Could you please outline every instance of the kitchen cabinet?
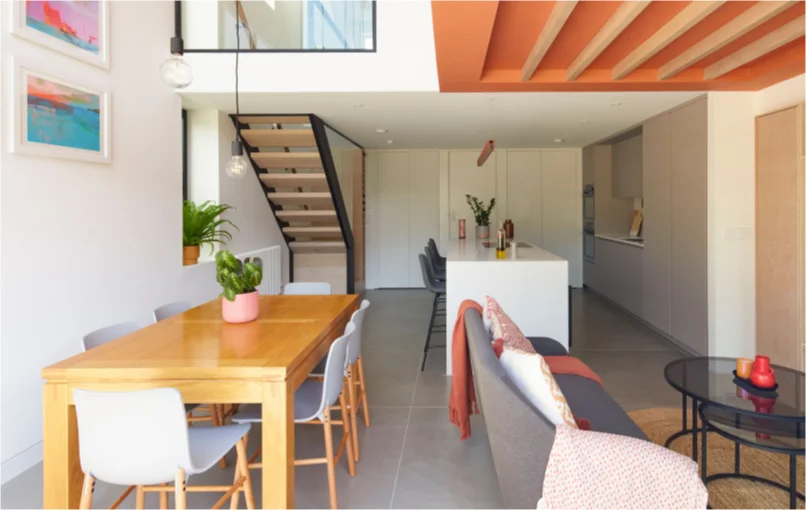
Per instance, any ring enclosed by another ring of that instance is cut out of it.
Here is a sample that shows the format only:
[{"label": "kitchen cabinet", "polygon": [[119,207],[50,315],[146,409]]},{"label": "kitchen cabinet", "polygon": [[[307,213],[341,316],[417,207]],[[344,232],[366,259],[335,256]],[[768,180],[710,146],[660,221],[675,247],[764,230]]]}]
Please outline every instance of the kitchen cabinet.
[{"label": "kitchen cabinet", "polygon": [[670,334],[691,349],[704,355],[708,353],[708,333],[707,210],[707,99],[703,98],[672,111],[670,115],[670,267]]},{"label": "kitchen cabinet", "polygon": [[644,242],[643,265],[643,301],[642,318],[656,328],[667,334],[671,334],[671,286],[670,215],[671,199],[670,190],[671,168],[671,114],[667,112],[644,122],[642,144],[643,176],[642,183],[643,205],[643,232]]},{"label": "kitchen cabinet", "polygon": [[641,317],[642,312],[643,274],[642,269],[643,248],[596,237],[595,242],[595,263],[586,265],[585,283],[591,288],[637,316]]},{"label": "kitchen cabinet", "polygon": [[612,197],[621,198],[642,198],[643,163],[642,156],[643,151],[642,136],[641,134],[614,144],[612,149],[613,165]]},{"label": "kitchen cabinet", "polygon": [[380,226],[377,230],[378,239],[377,246],[378,253],[377,288],[403,288],[424,286],[418,258],[429,238],[439,239],[439,153],[435,151],[409,152],[382,152],[377,154],[378,162],[377,168],[378,220]]}]

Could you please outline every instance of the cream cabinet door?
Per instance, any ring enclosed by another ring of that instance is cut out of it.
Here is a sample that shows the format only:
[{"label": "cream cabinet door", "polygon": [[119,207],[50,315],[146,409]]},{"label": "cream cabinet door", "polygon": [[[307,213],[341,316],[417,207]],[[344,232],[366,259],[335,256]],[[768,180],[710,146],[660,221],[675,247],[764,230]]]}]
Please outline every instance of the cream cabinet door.
[{"label": "cream cabinet door", "polygon": [[[466,218],[467,230],[467,238],[472,239],[475,235],[475,221],[471,210],[466,201],[466,193],[475,196],[487,204],[491,198],[496,197],[496,153],[492,154],[481,168],[477,166],[478,151],[450,151],[449,156],[449,226],[450,240],[458,239],[458,219]],[[493,210],[490,221],[491,234],[498,228],[499,212],[499,206]]]},{"label": "cream cabinet door", "polygon": [[541,247],[543,241],[542,230],[543,217],[542,162],[542,151],[526,151],[508,150],[507,155],[507,212],[506,217],[512,220],[514,224],[514,236],[516,240],[528,242]]},{"label": "cream cabinet door", "polygon": [[378,156],[378,269],[378,288],[391,288],[408,287],[410,283],[409,214],[408,179],[409,157],[408,152],[380,152]]}]

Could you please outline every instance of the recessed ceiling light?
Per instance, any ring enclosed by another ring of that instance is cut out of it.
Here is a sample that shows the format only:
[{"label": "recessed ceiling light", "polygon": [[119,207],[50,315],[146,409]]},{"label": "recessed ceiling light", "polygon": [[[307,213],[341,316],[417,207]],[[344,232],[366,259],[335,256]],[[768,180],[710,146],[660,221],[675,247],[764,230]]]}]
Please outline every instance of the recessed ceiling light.
[{"label": "recessed ceiling light", "polygon": [[381,128],[377,128],[376,131],[376,133],[383,134],[383,133],[387,133],[387,129]]},{"label": "recessed ceiling light", "polygon": [[354,104],[353,107],[356,108],[363,108],[364,105],[359,103],[360,104]]},{"label": "recessed ceiling light", "polygon": [[611,102],[611,106],[613,107],[617,107],[622,105],[622,102],[618,101],[613,101],[615,102]]},{"label": "recessed ceiling light", "polygon": [[392,144],[395,142],[392,140],[387,140],[387,144],[391,145]]},{"label": "recessed ceiling light", "polygon": [[580,123],[583,125],[588,125],[592,122],[588,121],[584,121]]},{"label": "recessed ceiling light", "polygon": [[558,144],[563,142],[564,140],[561,138],[555,138],[553,142]]}]

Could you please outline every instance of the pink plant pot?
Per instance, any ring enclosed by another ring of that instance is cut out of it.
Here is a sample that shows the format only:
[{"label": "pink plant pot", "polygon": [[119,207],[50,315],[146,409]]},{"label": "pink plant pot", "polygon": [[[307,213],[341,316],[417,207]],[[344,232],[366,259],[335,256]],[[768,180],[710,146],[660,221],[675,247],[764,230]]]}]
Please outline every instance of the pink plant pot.
[{"label": "pink plant pot", "polygon": [[256,291],[248,294],[240,294],[236,296],[234,301],[230,301],[223,297],[221,298],[222,306],[222,316],[224,321],[228,323],[244,323],[254,321],[259,316],[259,293]]}]

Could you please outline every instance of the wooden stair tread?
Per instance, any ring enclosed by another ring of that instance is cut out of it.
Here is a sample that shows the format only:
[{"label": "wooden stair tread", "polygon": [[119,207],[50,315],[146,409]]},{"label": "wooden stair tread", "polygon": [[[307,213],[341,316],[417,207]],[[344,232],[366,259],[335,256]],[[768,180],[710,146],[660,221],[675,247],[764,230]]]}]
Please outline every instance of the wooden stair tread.
[{"label": "wooden stair tread", "polygon": [[326,252],[344,252],[346,248],[344,241],[292,241],[288,243],[290,249],[296,252],[301,251]]},{"label": "wooden stair tread", "polygon": [[269,173],[265,174],[260,174],[260,178],[267,186],[275,188],[283,187],[302,188],[315,188],[328,189],[328,185],[326,177],[324,173]]},{"label": "wooden stair tread", "polygon": [[316,141],[312,129],[241,129],[241,136],[253,147],[316,147]]},{"label": "wooden stair tread", "polygon": [[329,192],[274,192],[272,193],[267,193],[269,200],[276,204],[283,205],[311,205],[319,207],[333,208],[333,201]]},{"label": "wooden stair tread", "polygon": [[302,124],[310,124],[310,118],[306,116],[261,115],[240,115],[239,118],[240,122],[244,124]]},{"label": "wooden stair tread", "polygon": [[338,219],[335,210],[283,210],[281,211],[276,211],[276,217],[286,220],[300,220],[300,221],[316,219]]},{"label": "wooden stair tread", "polygon": [[335,235],[341,236],[341,228],[337,226],[315,226],[307,227],[291,226],[282,228],[284,233],[291,235],[298,236]]},{"label": "wooden stair tread", "polygon": [[322,162],[318,152],[254,152],[249,155],[259,167],[264,169],[275,168],[298,168],[319,169],[323,168]]}]

